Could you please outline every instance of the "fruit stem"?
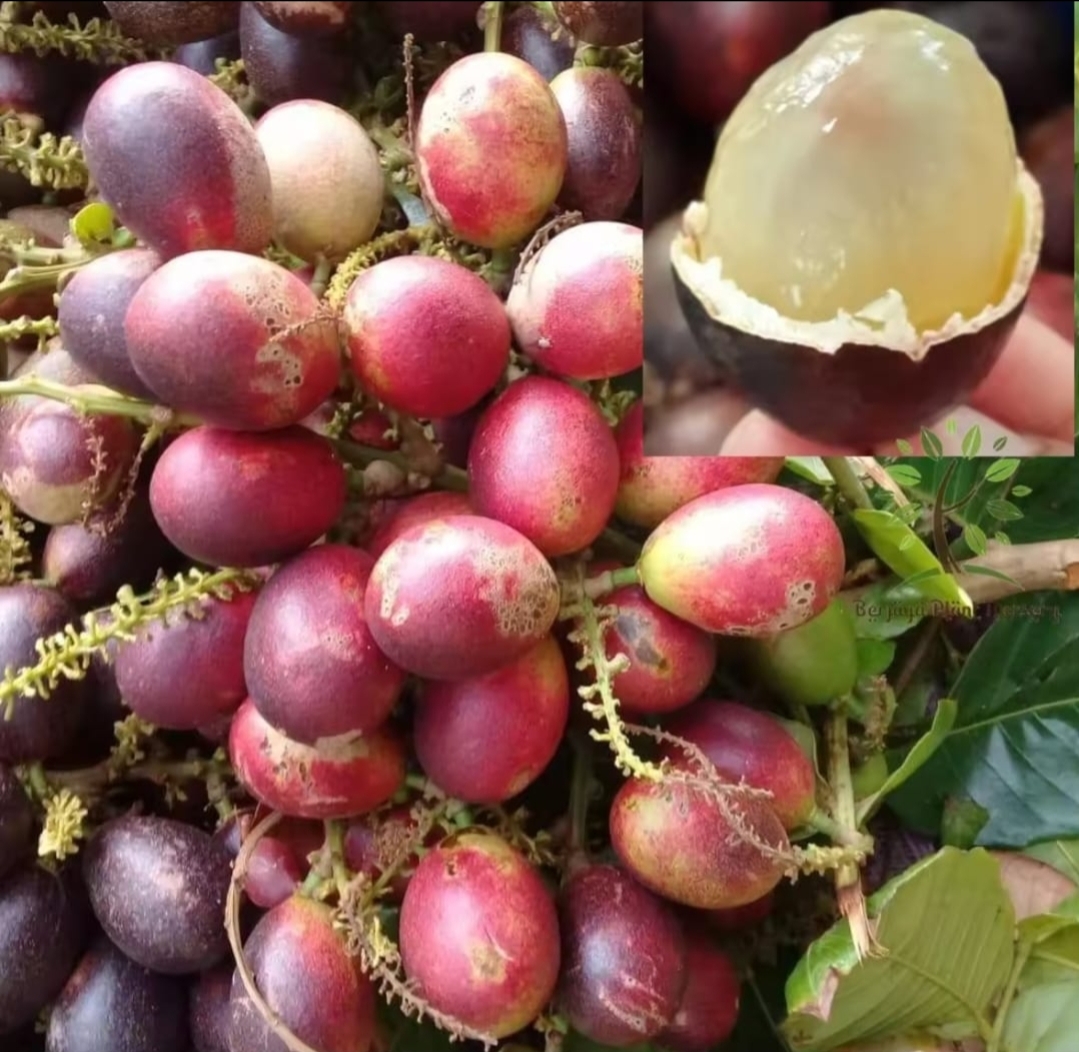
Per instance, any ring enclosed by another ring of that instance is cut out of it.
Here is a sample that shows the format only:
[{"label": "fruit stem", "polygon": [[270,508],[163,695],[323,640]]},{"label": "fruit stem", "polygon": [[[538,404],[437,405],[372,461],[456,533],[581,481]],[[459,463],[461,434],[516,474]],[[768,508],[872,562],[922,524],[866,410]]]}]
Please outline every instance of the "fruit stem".
[{"label": "fruit stem", "polygon": [[858,831],[847,828],[822,809],[816,806],[805,823],[806,827],[827,836],[835,843],[867,852],[871,851],[873,846],[873,838]]},{"label": "fruit stem", "polygon": [[320,300],[324,294],[333,270],[333,266],[325,257],[320,255],[317,261],[310,285],[311,290]]},{"label": "fruit stem", "polygon": [[30,336],[35,336],[42,340],[57,335],[59,330],[57,320],[51,317],[35,318],[25,315],[0,324],[0,343],[8,343]]},{"label": "fruit stem", "polygon": [[[412,474],[414,470],[407,457],[399,452],[382,450],[341,439],[331,440],[344,460],[354,465],[365,466],[378,461],[389,463],[398,467],[408,474]],[[431,482],[436,488],[461,492],[468,492],[468,475],[464,470],[450,465],[444,465],[431,477]]]},{"label": "fruit stem", "polygon": [[584,594],[592,599],[600,598],[622,587],[638,585],[640,580],[635,566],[605,572],[585,580],[582,585]]},{"label": "fruit stem", "polygon": [[196,426],[202,422],[196,417],[176,413],[160,405],[126,396],[100,385],[66,385],[34,376],[26,376],[13,380],[0,381],[0,399],[24,396],[35,396],[63,402],[82,413],[125,417],[141,423],[179,429]]},{"label": "fruit stem", "polygon": [[570,822],[567,849],[567,871],[575,865],[588,859],[588,842],[587,825],[592,786],[593,751],[591,741],[587,734],[574,730],[568,735],[573,754],[573,763],[569,802],[569,814]]},{"label": "fruit stem", "polygon": [[1034,948],[1034,943],[1029,939],[1023,939],[1019,944],[1008,980],[998,1005],[993,1025],[990,1031],[980,1015],[976,1019],[980,1035],[987,1046],[985,1052],[998,1052],[1002,1047],[1003,1032],[1009,1009],[1016,993],[1021,974]]},{"label": "fruit stem", "polygon": [[500,51],[504,3],[499,0],[487,0],[484,4],[484,52],[495,52]]},{"label": "fruit stem", "polygon": [[867,490],[854,466],[857,458],[835,457],[823,457],[823,462],[833,477],[838,488],[850,504],[857,508],[872,509],[873,505]]}]

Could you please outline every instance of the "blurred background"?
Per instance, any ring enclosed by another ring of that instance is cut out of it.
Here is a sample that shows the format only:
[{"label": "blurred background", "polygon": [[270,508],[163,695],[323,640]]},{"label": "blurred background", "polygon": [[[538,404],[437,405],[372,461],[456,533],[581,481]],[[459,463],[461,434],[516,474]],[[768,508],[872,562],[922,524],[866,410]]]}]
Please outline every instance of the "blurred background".
[{"label": "blurred background", "polygon": [[645,5],[649,65],[645,103],[644,201],[646,290],[645,375],[646,427],[650,453],[674,452],[713,455],[748,408],[736,392],[721,383],[715,369],[699,352],[678,310],[668,259],[669,246],[683,208],[700,194],[721,124],[756,78],[813,32],[832,21],[871,8],[886,7],[917,11],[967,36],[1002,85],[1016,129],[1020,153],[1044,189],[1047,211],[1042,266],[1031,291],[1029,308],[1071,340],[1074,333],[1075,80],[1077,76],[1073,38],[1075,4],[994,0],[931,3],[747,2],[652,0]]}]

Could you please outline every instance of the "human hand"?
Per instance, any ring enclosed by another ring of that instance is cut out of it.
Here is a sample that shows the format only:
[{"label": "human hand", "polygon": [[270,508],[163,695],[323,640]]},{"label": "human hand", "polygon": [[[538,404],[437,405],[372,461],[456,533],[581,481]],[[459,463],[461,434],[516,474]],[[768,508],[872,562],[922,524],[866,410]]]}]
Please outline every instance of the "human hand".
[{"label": "human hand", "polygon": [[[928,430],[939,436],[946,456],[960,455],[963,436],[976,424],[981,428],[983,450],[989,449],[1000,436],[1008,437],[1003,452],[1010,456],[1074,456],[1075,408],[1074,346],[1028,311],[1020,318],[1012,338],[992,371],[971,396],[969,404],[928,425]],[[829,447],[795,434],[759,410],[751,410],[732,428],[719,453],[725,456],[861,455],[867,451]],[[895,442],[875,448],[874,454],[884,456],[903,455]],[[915,455],[926,455],[918,435],[907,437]],[[956,428],[947,430],[946,421],[955,420]]]}]

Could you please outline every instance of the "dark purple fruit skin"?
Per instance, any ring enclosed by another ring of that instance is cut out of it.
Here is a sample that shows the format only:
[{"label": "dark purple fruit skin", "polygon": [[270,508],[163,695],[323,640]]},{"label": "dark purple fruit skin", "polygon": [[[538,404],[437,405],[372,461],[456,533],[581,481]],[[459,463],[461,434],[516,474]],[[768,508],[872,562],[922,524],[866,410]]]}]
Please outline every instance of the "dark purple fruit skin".
[{"label": "dark purple fruit skin", "polygon": [[77,523],[51,527],[42,554],[42,577],[52,584],[75,605],[93,607],[111,602],[122,585],[129,584],[137,594],[147,589],[153,582],[159,569],[172,568],[177,555],[153,519],[146,488],[140,486],[118,522],[116,507],[109,507],[92,517],[87,527]]},{"label": "dark purple fruit skin", "polygon": [[190,989],[188,1022],[193,1052],[230,1052],[228,1042],[228,1031],[231,1017],[230,998],[234,968],[230,962],[198,975]]},{"label": "dark purple fruit skin", "polygon": [[149,969],[173,976],[208,969],[223,959],[229,951],[223,920],[225,899],[231,875],[231,861],[225,848],[200,829],[169,819],[129,815],[114,819],[102,826],[83,851],[83,871],[93,911],[106,934],[128,957]]},{"label": "dark purple fruit skin", "polygon": [[643,35],[644,4],[639,0],[555,0],[553,5],[555,13],[561,23],[579,40],[585,43],[603,47],[620,46],[632,43],[641,39]]},{"label": "dark purple fruit skin", "polygon": [[[58,758],[71,745],[80,727],[88,695],[86,681],[62,679],[49,698],[15,698],[12,719],[4,720],[0,711],[0,762],[15,764]],[[0,588],[0,670],[9,667],[15,670],[38,664],[35,640],[60,631],[68,624],[77,621],[77,612],[55,589],[30,583],[21,583]]]},{"label": "dark purple fruit skin", "polygon": [[75,362],[96,376],[104,384],[126,394],[153,401],[156,397],[139,377],[130,361],[124,331],[124,321],[129,304],[141,285],[161,264],[161,258],[149,248],[132,248],[102,256],[75,273],[60,297],[58,320],[63,345]]},{"label": "dark purple fruit skin", "polygon": [[73,870],[54,875],[34,864],[27,864],[0,883],[0,962],[4,963],[0,976],[0,1037],[33,1021],[42,1008],[60,992],[83,950],[89,929],[89,912]]},{"label": "dark purple fruit skin", "polygon": [[30,801],[19,780],[8,767],[0,766],[0,880],[7,876],[14,866],[23,860],[29,847],[33,830],[34,816]]},{"label": "dark purple fruit skin", "polygon": [[562,890],[559,906],[563,945],[563,960],[558,1003],[575,1030],[601,1044],[619,1047],[647,1041],[669,1025],[679,1006],[685,984],[685,939],[677,916],[664,902],[640,886],[620,868],[606,864],[585,866],[573,873]]},{"label": "dark purple fruit skin", "polygon": [[567,209],[580,211],[586,221],[615,220],[622,218],[641,178],[642,119],[624,84],[615,71],[597,67],[578,67],[559,75],[551,84],[566,122],[568,145],[568,163],[559,201]]},{"label": "dark purple fruit skin", "polygon": [[46,1038],[46,1052],[185,1052],[188,1046],[186,985],[182,980],[150,972],[128,959],[104,937],[99,936],[77,965],[51,1011]]},{"label": "dark purple fruit skin", "polygon": [[477,31],[477,16],[481,3],[476,0],[383,0],[378,5],[393,30],[400,35],[412,33],[419,42],[441,41],[460,38],[464,34]]},{"label": "dark purple fruit skin", "polygon": [[210,76],[217,72],[217,60],[234,61],[240,57],[240,47],[238,30],[183,45],[173,51],[172,60],[204,76]]},{"label": "dark purple fruit skin", "polygon": [[551,81],[559,74],[572,67],[575,51],[574,42],[563,31],[555,40],[553,35],[559,27],[557,22],[544,16],[538,9],[528,6],[522,6],[510,12],[504,20],[502,30],[501,49],[525,61],[540,73],[546,80]]},{"label": "dark purple fruit skin", "polygon": [[110,15],[125,35],[137,38],[148,44],[159,47],[170,47],[199,41],[222,34],[236,27],[240,3],[236,2],[185,0],[178,2],[157,0],[125,2],[121,0],[105,0],[105,5]]},{"label": "dark purple fruit skin", "polygon": [[295,3],[276,0],[255,0],[252,4],[263,18],[275,28],[283,32],[298,36],[318,36],[343,32],[347,29],[349,15],[353,5],[351,0],[322,0],[318,2]]},{"label": "dark purple fruit skin", "polygon": [[226,94],[194,71],[170,62],[147,62],[124,68],[104,82],[88,105],[83,128],[83,150],[103,199],[112,206],[119,220],[143,243],[168,258],[196,249],[222,249],[259,253],[269,244],[273,231],[272,192],[269,169],[249,120]]},{"label": "dark purple fruit skin", "polygon": [[301,37],[282,32],[274,27],[261,16],[253,3],[245,2],[242,6],[240,21],[240,45],[247,78],[261,102],[270,107],[298,99],[313,99],[339,104],[347,90],[350,75],[349,56],[343,40],[337,38]]},{"label": "dark purple fruit skin", "polygon": [[846,345],[830,356],[793,343],[782,343],[745,333],[712,319],[675,273],[678,300],[701,350],[721,367],[724,379],[740,391],[749,401],[797,433],[827,444],[867,451],[872,447],[905,437],[966,399],[999,358],[1025,306],[1025,298],[1011,311],[978,332],[960,335],[931,350],[919,363],[886,348]]},{"label": "dark purple fruit skin", "polygon": [[50,128],[62,117],[69,104],[70,68],[65,61],[54,58],[42,58],[29,54],[1,54],[0,59],[0,112],[11,112],[40,116]]}]

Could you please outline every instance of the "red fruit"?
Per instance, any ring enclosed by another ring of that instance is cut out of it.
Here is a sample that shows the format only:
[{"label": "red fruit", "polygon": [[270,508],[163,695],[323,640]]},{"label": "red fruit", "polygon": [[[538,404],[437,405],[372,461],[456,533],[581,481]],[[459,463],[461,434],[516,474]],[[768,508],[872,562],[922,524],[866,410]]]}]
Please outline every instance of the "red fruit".
[{"label": "red fruit", "polygon": [[406,891],[400,914],[400,949],[405,972],[424,1001],[474,1030],[499,1038],[514,1033],[536,1019],[553,994],[560,965],[559,925],[554,903],[541,877],[522,856],[498,836],[466,832],[445,841],[422,859]]},{"label": "red fruit", "polygon": [[558,905],[564,943],[564,957],[558,1005],[576,1031],[605,1046],[622,1047],[652,1039],[673,1021],[686,983],[685,943],[682,928],[672,910],[617,867],[609,865],[588,865],[571,874],[562,891]]},{"label": "red fruit", "polygon": [[643,447],[643,402],[637,401],[628,410],[616,430],[621,466],[621,475],[616,508],[618,516],[627,522],[646,528],[654,528],[680,507],[708,493],[748,483],[773,483],[785,465],[783,457],[691,457],[669,456],[645,457]]},{"label": "red fruit", "polygon": [[793,490],[770,484],[745,484],[706,494],[687,504],[666,518],[647,540],[638,563],[640,578],[649,598],[672,613],[708,631],[733,636],[763,637],[776,634],[801,625],[823,611],[841,586],[845,560],[842,538],[834,521],[819,503]]},{"label": "red fruit", "polygon": [[404,782],[406,771],[406,751],[398,738],[384,727],[364,737],[315,747],[292,741],[271,727],[248,699],[234,716],[229,739],[229,754],[239,780],[255,798],[268,807],[294,817],[330,819],[351,817],[373,811],[389,800]]},{"label": "red fruit", "polygon": [[774,904],[774,892],[770,892],[757,900],[738,907],[706,911],[705,916],[706,922],[718,932],[740,931],[757,925],[771,914]]},{"label": "red fruit", "polygon": [[196,415],[209,424],[244,430],[269,430],[300,422],[334,392],[339,377],[340,355],[336,330],[332,320],[318,316],[319,299],[296,275],[268,260],[233,251],[191,252],[160,267],[142,284],[130,302],[124,325],[130,358],[141,379],[164,402],[178,411]]},{"label": "red fruit", "polygon": [[399,503],[389,516],[382,520],[366,548],[376,560],[399,537],[414,527],[435,520],[451,516],[472,515],[473,509],[466,494],[449,491],[431,491],[410,498]]},{"label": "red fruit", "polygon": [[243,665],[244,638],[256,599],[256,592],[235,592],[229,601],[213,598],[201,600],[198,617],[188,617],[188,611],[174,609],[161,619],[136,629],[134,640],[116,645],[115,672],[117,686],[126,706],[143,719],[163,729],[188,730],[199,728],[235,711],[246,696]]},{"label": "red fruit", "polygon": [[708,1052],[729,1037],[737,1023],[741,989],[739,977],[730,959],[706,937],[692,931],[686,931],[686,965],[687,981],[678,1010],[669,1026],[657,1036],[657,1044],[674,1052]]},{"label": "red fruit", "polygon": [[344,844],[345,861],[351,871],[364,876],[374,884],[381,880],[387,868],[401,860],[402,853],[415,846],[389,880],[390,899],[400,901],[419,862],[422,848],[435,846],[444,836],[437,822],[421,843],[418,837],[418,826],[409,806],[403,806],[350,822],[345,835]]},{"label": "red fruit", "polygon": [[548,634],[559,611],[560,591],[556,575],[541,553],[521,534],[502,523],[476,516],[457,516],[435,520],[408,530],[385,550],[373,569],[364,599],[367,622],[379,648],[400,667],[428,679],[460,680],[488,674],[523,656]]},{"label": "red fruit", "polygon": [[244,890],[251,902],[263,909],[270,909],[289,898],[296,890],[303,878],[303,869],[297,856],[290,846],[282,840],[267,836],[260,839],[249,857],[244,880]]},{"label": "red fruit", "polygon": [[499,51],[468,55],[454,63],[437,80],[424,101],[416,130],[415,151],[420,184],[437,217],[459,238],[490,249],[507,248],[522,241],[538,227],[559,193],[567,164],[567,132],[559,105],[544,78],[524,61]]},{"label": "red fruit", "polygon": [[335,523],[345,503],[346,475],[329,442],[299,426],[271,433],[251,434],[204,427],[185,432],[166,449],[155,467],[150,484],[150,499],[156,521],[172,544],[191,559],[215,566],[261,567],[278,561],[307,548]]},{"label": "red fruit", "polygon": [[427,683],[420,687],[414,721],[414,744],[420,764],[429,778],[452,797],[474,804],[497,804],[517,795],[535,780],[553,759],[566,728],[569,711],[569,681],[560,646],[550,635],[516,662],[486,676],[453,683]]},{"label": "red fruit", "polygon": [[[369,1052],[376,1029],[376,994],[357,957],[349,954],[343,937],[334,928],[332,911],[327,905],[295,894],[263,916],[245,943],[244,954],[251,969],[256,986],[275,1016],[299,1039],[323,1052]],[[271,1029],[264,1015],[253,1005],[238,974],[232,980],[229,1048],[267,1050],[285,1047]]]},{"label": "red fruit", "polygon": [[429,256],[404,256],[386,260],[363,272],[350,287],[344,306],[343,321],[353,373],[366,390],[392,409],[426,418],[454,415],[471,407],[496,386],[508,362],[511,338],[508,320],[501,302],[485,281],[462,266]]},{"label": "red fruit", "polygon": [[389,717],[404,685],[406,674],[391,663],[377,647],[364,618],[364,594],[374,561],[367,553],[341,545],[318,545],[285,563],[265,586],[252,614],[244,648],[244,674],[253,702],[266,720],[295,741],[307,743],[373,731]]},{"label": "red fruit", "polygon": [[477,16],[481,3],[477,0],[380,0],[378,6],[398,36],[412,33],[419,42],[434,42],[451,40],[470,30],[475,34],[477,27]]},{"label": "red fruit", "polygon": [[591,222],[560,232],[530,261],[509,294],[507,309],[518,347],[544,369],[558,375],[585,381],[617,376],[640,368],[643,360],[643,233],[639,228],[615,222]]},{"label": "red fruit", "polygon": [[561,381],[531,375],[512,384],[483,415],[476,428],[469,453],[470,501],[477,511],[516,528],[547,556],[559,556],[584,549],[598,537],[613,511],[618,483],[618,455],[613,433],[602,413],[586,395]]},{"label": "red fruit", "polygon": [[[736,703],[702,700],[672,717],[663,727],[668,732],[698,747],[711,762],[721,778],[736,785],[743,781],[750,786],[771,793],[770,805],[788,832],[801,828],[814,810],[816,781],[812,762],[795,738],[772,716]],[[665,742],[662,753],[676,761],[685,759],[685,749]]]},{"label": "red fruit", "polygon": [[[87,164],[101,196],[139,240],[167,258],[200,249],[228,249],[259,254],[270,242],[273,226],[270,173],[249,120],[225,92],[194,71],[172,62],[140,62],[115,73],[100,86],[88,105],[83,124],[83,147]],[[214,343],[203,329],[193,348]],[[195,316],[204,320],[209,314],[200,309]]]},{"label": "red fruit", "polygon": [[[701,909],[730,908],[754,901],[772,890],[782,878],[790,843],[776,814],[761,797],[730,794],[728,807],[718,801],[712,789],[669,777],[660,782],[634,778],[625,782],[614,798],[609,815],[610,839],[614,850],[633,876],[651,890],[676,902]],[[688,768],[680,766],[675,769],[684,773]]]}]

